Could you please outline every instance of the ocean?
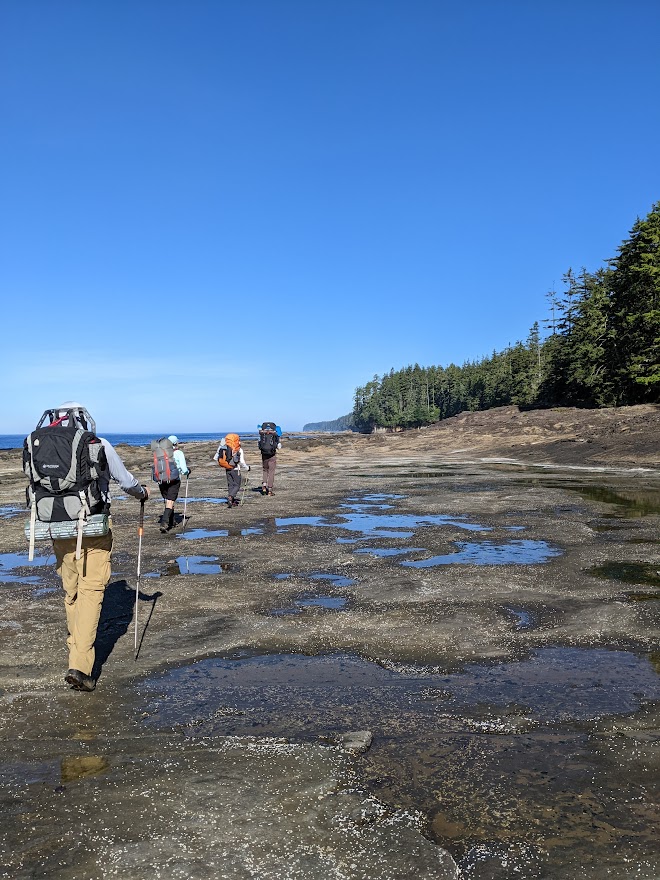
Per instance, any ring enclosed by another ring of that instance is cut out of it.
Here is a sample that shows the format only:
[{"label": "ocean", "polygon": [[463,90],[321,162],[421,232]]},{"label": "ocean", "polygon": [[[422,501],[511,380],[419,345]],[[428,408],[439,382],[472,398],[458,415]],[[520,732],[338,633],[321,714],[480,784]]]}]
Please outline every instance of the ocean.
[{"label": "ocean", "polygon": [[[152,440],[165,435],[154,433],[150,434],[142,433],[138,434],[128,433],[110,433],[102,432],[101,436],[105,437],[113,446],[121,444],[132,446],[148,446]],[[181,443],[200,441],[218,441],[225,435],[221,433],[185,433],[181,432],[176,435]],[[26,434],[0,434],[0,449],[9,449],[22,448]],[[258,438],[258,431],[238,431],[239,436],[245,440],[253,440]]]}]

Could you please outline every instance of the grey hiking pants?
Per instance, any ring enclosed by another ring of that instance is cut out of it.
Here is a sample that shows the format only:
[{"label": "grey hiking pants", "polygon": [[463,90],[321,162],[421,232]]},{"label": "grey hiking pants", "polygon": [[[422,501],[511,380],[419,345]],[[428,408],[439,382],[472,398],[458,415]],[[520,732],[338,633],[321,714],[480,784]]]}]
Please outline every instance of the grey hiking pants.
[{"label": "grey hiking pants", "polygon": [[272,490],[274,486],[274,480],[277,454],[267,457],[262,454],[263,475],[262,480],[262,485]]},{"label": "grey hiking pants", "polygon": [[238,497],[241,485],[241,471],[234,469],[226,471],[228,488],[228,495],[234,498]]}]

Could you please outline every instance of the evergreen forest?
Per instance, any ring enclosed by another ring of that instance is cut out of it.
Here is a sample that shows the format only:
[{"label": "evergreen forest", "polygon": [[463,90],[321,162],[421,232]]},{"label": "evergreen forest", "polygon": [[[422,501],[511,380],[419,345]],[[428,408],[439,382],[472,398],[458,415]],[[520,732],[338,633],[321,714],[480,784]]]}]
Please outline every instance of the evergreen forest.
[{"label": "evergreen forest", "polygon": [[512,404],[527,408],[561,406],[594,407],[617,406],[660,402],[660,201],[644,219],[638,219],[613,258],[595,272],[568,270],[562,279],[563,291],[548,293],[549,313],[542,332],[536,321],[526,339],[482,359],[457,365],[422,367],[416,364],[378,376],[355,390],[352,428],[362,431],[417,427],[429,424],[467,410],[471,411]]}]

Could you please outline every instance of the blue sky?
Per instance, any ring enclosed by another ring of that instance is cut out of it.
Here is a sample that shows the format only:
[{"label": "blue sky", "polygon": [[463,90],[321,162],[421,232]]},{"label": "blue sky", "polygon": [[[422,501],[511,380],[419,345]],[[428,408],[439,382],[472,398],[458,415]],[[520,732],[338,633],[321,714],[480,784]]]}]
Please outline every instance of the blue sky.
[{"label": "blue sky", "polygon": [[549,0],[545,2],[409,0],[94,0],[9,0],[0,5],[0,283],[4,305],[0,433],[29,431],[46,406],[77,398],[94,414],[100,431],[249,429],[270,418],[289,430],[349,412],[355,387],[394,366],[461,363],[525,337],[533,321],[546,318],[546,294],[569,267],[595,269],[612,256],[634,222],[660,198],[660,52],[660,4],[653,0]]}]

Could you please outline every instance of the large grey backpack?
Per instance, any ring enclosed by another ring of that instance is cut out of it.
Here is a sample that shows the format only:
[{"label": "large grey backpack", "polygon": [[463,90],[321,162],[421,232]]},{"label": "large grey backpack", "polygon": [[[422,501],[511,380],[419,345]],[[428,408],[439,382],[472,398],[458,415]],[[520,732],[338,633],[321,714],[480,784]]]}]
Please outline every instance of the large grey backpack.
[{"label": "large grey backpack", "polygon": [[151,441],[151,449],[153,457],[152,474],[153,480],[159,483],[168,483],[180,479],[180,474],[174,458],[174,446],[168,438],[159,438],[161,439]]},{"label": "large grey backpack", "polygon": [[[86,430],[80,423],[78,410],[47,410],[42,416],[36,428],[24,441],[23,469],[30,482],[26,492],[27,504],[31,511],[29,534],[31,559],[35,538],[47,537],[78,538],[77,554],[79,559],[81,542],[85,526],[91,516],[107,514],[108,502],[99,483],[100,478],[108,479],[108,467],[102,442],[92,430]],[[41,529],[38,524],[47,524]]]}]

